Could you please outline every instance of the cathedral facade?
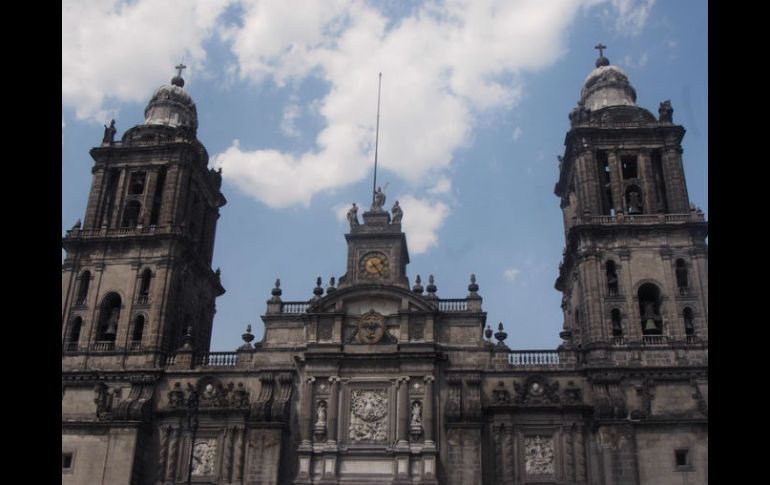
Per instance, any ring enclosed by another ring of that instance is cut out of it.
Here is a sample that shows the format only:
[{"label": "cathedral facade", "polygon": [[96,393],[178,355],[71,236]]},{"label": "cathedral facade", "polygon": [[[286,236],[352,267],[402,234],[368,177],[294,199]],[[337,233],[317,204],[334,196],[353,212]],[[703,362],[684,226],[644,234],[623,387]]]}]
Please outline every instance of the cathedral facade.
[{"label": "cathedral facade", "polygon": [[565,247],[556,286],[563,296],[564,326],[561,345],[553,351],[518,351],[505,346],[506,331],[488,327],[478,284],[472,274],[466,296],[439,299],[433,278],[408,280],[409,253],[397,203],[389,212],[382,191],[374,194],[372,206],[359,215],[355,206],[348,212],[347,271],[338,281],[318,282],[309,301],[284,301],[278,280],[265,306],[263,338],[257,342],[249,327],[235,352],[209,352],[216,297],[225,291],[211,265],[217,220],[226,200],[221,191],[222,174],[208,168],[208,153],[197,137],[197,111],[180,74],[154,93],[145,111],[145,121],[116,139],[114,126],[106,128],[102,145],[91,149],[93,180],[85,215],[62,239],[67,254],[62,269],[62,484],[254,484],[704,484],[708,482],[708,324],[707,221],[689,202],[682,163],[683,127],[674,123],[671,103],[661,102],[656,116],[636,104],[636,93],[624,72],[601,55],[582,88],[578,105],[572,112],[555,191],[564,215]]}]

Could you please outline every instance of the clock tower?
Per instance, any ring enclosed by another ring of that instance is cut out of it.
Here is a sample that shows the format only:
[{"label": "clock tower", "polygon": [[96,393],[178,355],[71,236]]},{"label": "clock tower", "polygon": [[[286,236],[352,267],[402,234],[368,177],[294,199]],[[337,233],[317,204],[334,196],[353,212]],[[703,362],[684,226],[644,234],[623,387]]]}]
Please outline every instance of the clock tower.
[{"label": "clock tower", "polygon": [[393,216],[382,208],[385,196],[379,191],[371,210],[363,213],[363,223],[359,223],[357,215],[357,206],[353,206],[347,214],[352,230],[345,235],[348,245],[347,272],[340,278],[339,287],[343,288],[349,286],[362,284],[395,285],[408,289],[409,285],[406,275],[406,266],[409,262],[409,258],[405,234],[401,231],[401,220],[402,212],[397,200],[392,209]]}]

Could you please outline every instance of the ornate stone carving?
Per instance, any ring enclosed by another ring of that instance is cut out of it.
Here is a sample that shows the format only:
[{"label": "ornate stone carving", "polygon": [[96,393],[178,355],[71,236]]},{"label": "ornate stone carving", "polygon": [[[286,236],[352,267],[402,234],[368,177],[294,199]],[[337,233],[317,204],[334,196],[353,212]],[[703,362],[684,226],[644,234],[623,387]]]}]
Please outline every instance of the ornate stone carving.
[{"label": "ornate stone carving", "polygon": [[196,441],[193,450],[193,463],[192,474],[197,476],[212,475],[214,471],[217,448],[217,441],[213,438],[209,438],[211,439]]},{"label": "ornate stone carving", "polygon": [[329,321],[323,321],[318,324],[318,341],[328,341],[332,340],[333,330],[333,322]]},{"label": "ornate stone carving", "polygon": [[573,383],[573,381],[568,381],[567,385],[563,392],[564,398],[564,404],[578,404],[582,402],[582,392],[580,388]]},{"label": "ornate stone carving", "polygon": [[510,403],[510,392],[504,388],[504,384],[503,380],[498,382],[498,387],[492,391],[492,400],[494,405],[502,405]]},{"label": "ornate stone carving", "polygon": [[269,421],[270,417],[271,402],[272,398],[274,383],[274,377],[272,373],[263,373],[259,378],[261,383],[260,392],[255,402],[252,404],[250,414],[251,418],[256,421]]},{"label": "ornate stone carving", "polygon": [[525,458],[525,468],[527,475],[531,476],[536,475],[554,475],[554,455],[553,438],[547,438],[538,436],[524,438]]},{"label": "ornate stone carving", "polygon": [[691,397],[697,402],[698,408],[701,413],[707,417],[708,415],[708,405],[706,402],[698,384],[697,380],[691,378],[691,384],[694,388],[695,392]]},{"label": "ornate stone carving", "polygon": [[317,438],[320,440],[326,432],[327,412],[327,405],[326,401],[322,400],[318,402],[316,409],[316,421],[314,427],[314,432]]},{"label": "ornate stone carving", "polygon": [[388,403],[387,390],[352,390],[351,395],[351,407],[349,431],[349,437],[351,441],[386,441],[388,437]]},{"label": "ornate stone carving", "polygon": [[289,402],[291,397],[293,377],[291,373],[282,373],[277,376],[278,388],[272,405],[271,416],[272,421],[284,422],[288,421],[290,413]]},{"label": "ornate stone carving", "polygon": [[155,386],[153,382],[141,382],[137,383],[133,383],[131,389],[127,398],[119,403],[113,411],[112,415],[113,419],[124,420],[140,420],[149,421],[152,417],[153,410],[152,405]]},{"label": "ornate stone carving", "polygon": [[461,397],[461,381],[459,376],[451,375],[447,376],[448,392],[445,415],[448,422],[458,421],[462,418]]},{"label": "ornate stone carving", "polygon": [[552,382],[548,382],[543,376],[535,374],[527,377],[523,385],[514,382],[514,387],[516,394],[514,402],[518,404],[531,405],[551,405],[560,403],[560,399],[557,392],[560,384],[556,381]]},{"label": "ornate stone carving", "polygon": [[481,391],[480,389],[481,379],[479,375],[468,375],[465,379],[467,393],[465,401],[465,419],[469,421],[474,421],[481,418]]},{"label": "ornate stone carving", "polygon": [[184,407],[184,393],[181,387],[181,382],[176,382],[173,388],[168,394],[169,407],[171,408]]},{"label": "ornate stone carving", "polygon": [[357,326],[357,335],[360,343],[369,344],[375,344],[381,340],[385,333],[385,325],[383,316],[378,314],[372,310],[371,310],[359,319]]},{"label": "ornate stone carving", "polygon": [[415,319],[410,322],[409,328],[410,332],[410,340],[424,340],[424,330],[425,324],[424,319]]}]

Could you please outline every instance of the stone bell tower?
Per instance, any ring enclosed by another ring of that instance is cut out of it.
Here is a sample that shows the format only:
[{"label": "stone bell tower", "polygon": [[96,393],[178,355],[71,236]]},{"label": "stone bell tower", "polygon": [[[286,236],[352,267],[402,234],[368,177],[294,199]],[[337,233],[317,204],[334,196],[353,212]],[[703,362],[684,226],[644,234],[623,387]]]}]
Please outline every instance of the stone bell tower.
[{"label": "stone bell tower", "polygon": [[195,103],[185,90],[181,64],[178,75],[155,91],[145,110],[145,122],[124,132],[121,141],[115,141],[115,122],[106,128],[101,145],[89,151],[94,160],[92,184],[83,221],[78,220],[61,241],[67,254],[63,264],[62,299],[62,340],[66,366],[77,368],[157,365],[163,354],[175,350],[185,341],[199,349],[208,349],[215,307],[215,298],[224,293],[219,276],[211,267],[218,211],[227,202],[220,190],[221,174],[208,168],[208,153],[196,136],[198,122]]},{"label": "stone bell tower", "polygon": [[660,102],[658,117],[636,104],[636,92],[625,73],[602,55],[603,46],[599,44],[600,55],[583,85],[577,106],[569,115],[571,127],[565,138],[565,153],[560,159],[560,176],[555,188],[563,212],[566,244],[556,288],[563,293],[564,330],[561,334],[566,347],[584,351],[586,359],[606,359],[608,350],[706,344],[708,337],[707,223],[701,211],[690,204],[683,171],[681,142],[686,130],[673,122],[673,109],[669,101]]}]

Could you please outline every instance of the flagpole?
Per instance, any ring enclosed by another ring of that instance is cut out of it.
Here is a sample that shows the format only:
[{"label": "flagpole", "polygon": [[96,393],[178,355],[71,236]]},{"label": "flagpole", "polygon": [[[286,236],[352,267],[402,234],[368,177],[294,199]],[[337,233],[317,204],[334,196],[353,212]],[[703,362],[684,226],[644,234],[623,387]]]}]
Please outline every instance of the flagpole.
[{"label": "flagpole", "polygon": [[372,206],[374,206],[376,189],[377,166],[378,160],[378,142],[379,128],[380,108],[380,104],[381,82],[382,74],[380,71],[379,75],[378,90],[377,115],[376,128],[375,153],[374,178],[372,196]]}]

